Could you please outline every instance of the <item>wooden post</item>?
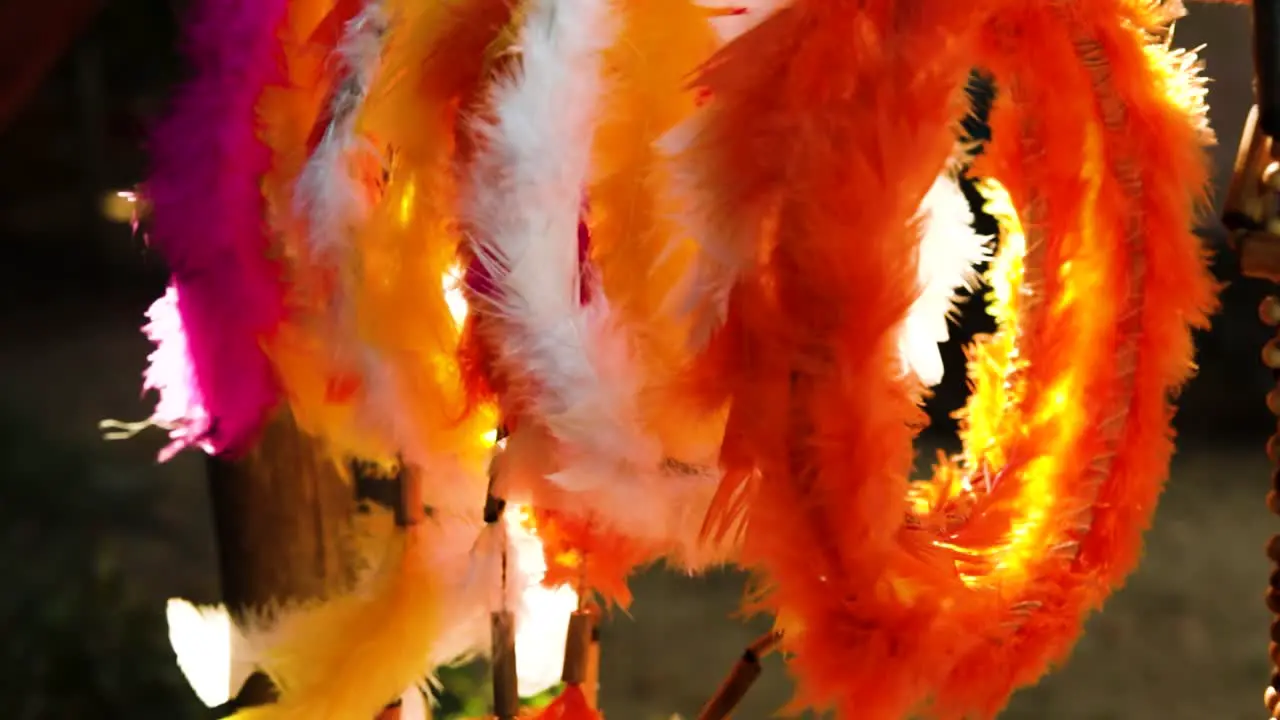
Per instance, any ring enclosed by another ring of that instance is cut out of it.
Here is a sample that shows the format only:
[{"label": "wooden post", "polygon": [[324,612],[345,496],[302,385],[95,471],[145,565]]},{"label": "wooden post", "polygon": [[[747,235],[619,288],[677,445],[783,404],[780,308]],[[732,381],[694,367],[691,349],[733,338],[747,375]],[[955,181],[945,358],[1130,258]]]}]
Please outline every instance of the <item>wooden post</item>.
[{"label": "wooden post", "polygon": [[[284,603],[329,597],[351,589],[356,576],[358,556],[352,532],[356,503],[353,489],[319,450],[317,442],[299,431],[289,415],[283,412],[266,426],[256,446],[243,457],[232,461],[210,458],[208,473],[223,599],[232,617],[238,620],[252,614],[270,620],[270,609]],[[249,706],[271,701],[273,693],[268,682],[246,688],[240,702]]]}]

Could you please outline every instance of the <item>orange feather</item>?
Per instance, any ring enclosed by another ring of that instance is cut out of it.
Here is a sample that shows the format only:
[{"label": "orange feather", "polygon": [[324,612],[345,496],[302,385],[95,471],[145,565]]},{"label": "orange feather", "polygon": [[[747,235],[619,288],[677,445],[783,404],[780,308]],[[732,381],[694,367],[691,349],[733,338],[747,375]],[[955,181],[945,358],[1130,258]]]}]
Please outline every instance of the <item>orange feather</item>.
[{"label": "orange feather", "polygon": [[291,410],[302,430],[326,439],[328,449],[337,460],[352,455],[381,460],[392,456],[390,448],[357,423],[356,410],[361,383],[355,369],[338,362],[333,347],[336,340],[320,310],[329,304],[336,278],[317,271],[310,260],[304,233],[294,211],[294,184],[312,148],[313,131],[323,116],[323,106],[335,80],[330,59],[340,39],[342,26],[360,10],[360,3],[346,0],[299,0],[290,4],[281,39],[288,84],[266,89],[258,104],[264,140],[272,150],[272,168],[262,180],[269,225],[277,231],[275,251],[282,257],[287,273],[286,316],[275,334],[264,339],[264,348],[275,366]]},{"label": "orange feather", "polygon": [[[980,58],[1009,92],[1012,102],[998,102],[992,116],[994,142],[982,168],[1003,180],[1030,220],[1029,232],[1042,240],[1043,285],[1043,306],[1027,340],[1024,409],[1056,418],[1027,439],[1001,438],[1005,451],[1050,457],[1041,483],[1028,465],[1009,486],[1051,496],[1037,530],[1042,534],[1025,548],[1023,582],[1004,581],[994,627],[1002,627],[961,657],[935,700],[939,718],[993,717],[1016,688],[1036,682],[1051,664],[1064,659],[1080,632],[1082,621],[1132,570],[1164,480],[1172,448],[1169,397],[1191,374],[1193,349],[1190,328],[1204,325],[1216,301],[1204,251],[1191,230],[1207,184],[1202,96],[1190,64],[1154,43],[1155,32],[1164,20],[1154,7],[1112,0],[1076,4],[1016,3],[990,30]],[[1033,499],[1009,511],[1026,522]],[[1028,264],[1035,262],[1036,237],[1029,237]],[[1012,29],[1024,40],[1015,46],[1004,39]],[[1002,582],[997,572],[980,586]]]},{"label": "orange feather", "polygon": [[545,707],[529,715],[530,720],[601,720],[603,716],[599,711],[591,707],[582,688],[577,685],[568,685],[552,702]]},{"label": "orange feather", "polygon": [[897,720],[920,703],[938,669],[902,663],[897,656],[939,641],[923,632],[901,636],[910,646],[893,645],[867,631],[870,618],[905,620],[923,611],[903,604],[882,572],[890,556],[901,553],[894,540],[906,510],[906,477],[912,461],[911,439],[922,418],[899,371],[895,333],[914,300],[916,236],[910,224],[915,208],[955,145],[952,127],[963,112],[966,46],[978,9],[958,2],[801,1],[782,9],[723,49],[705,68],[699,81],[711,98],[711,113],[700,150],[714,165],[725,203],[768,210],[749,238],[762,265],[737,285],[730,298],[729,325],[715,342],[738,345],[723,371],[733,404],[722,455],[727,477],[711,522],[731,525],[735,509],[745,511],[744,561],[758,570],[763,582],[757,607],[772,611],[786,632],[784,644],[798,681],[798,702],[869,720]]}]

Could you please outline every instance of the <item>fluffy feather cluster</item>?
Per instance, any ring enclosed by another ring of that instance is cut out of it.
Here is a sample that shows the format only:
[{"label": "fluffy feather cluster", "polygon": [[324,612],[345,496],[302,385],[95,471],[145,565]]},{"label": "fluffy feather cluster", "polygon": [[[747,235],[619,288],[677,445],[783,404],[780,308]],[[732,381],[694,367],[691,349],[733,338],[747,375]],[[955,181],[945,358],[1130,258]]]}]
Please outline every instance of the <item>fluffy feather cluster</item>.
[{"label": "fluffy feather cluster", "polygon": [[[277,680],[282,700],[245,717],[366,717],[439,665],[485,651],[491,611],[517,611],[523,692],[555,682],[568,613],[590,592],[625,605],[627,575],[660,559],[688,571],[735,562],[760,579],[749,606],[775,615],[799,687],[797,703],[867,720],[987,717],[1069,651],[1081,622],[1132,569],[1169,461],[1169,398],[1191,371],[1191,333],[1213,306],[1213,286],[1191,224],[1205,184],[1203,103],[1193,61],[1156,41],[1168,17],[1147,0],[953,2],[949,0],[651,0],[285,0],[206,3],[190,38],[198,73],[156,138],[152,238],[175,272],[172,289],[151,311],[147,333],[159,343],[145,384],[162,392],[155,419],[182,445],[228,454],[247,448],[271,413],[287,412],[338,461],[404,462],[433,515],[408,529],[383,533],[392,550],[351,594],[284,612],[272,627],[217,630],[255,646],[249,657]],[[975,290],[985,262],[997,332],[971,347],[963,453],[940,463],[931,482],[908,482],[923,399],[944,373],[939,351],[957,293]],[[970,66],[990,69],[1000,90],[991,121],[994,139],[970,168],[955,162]],[[966,173],[980,178],[1003,233],[994,259],[959,184]],[[482,515],[491,493],[509,501],[504,519]],[[547,712],[581,716],[578,690]],[[181,627],[211,628],[178,607]],[[229,657],[212,684],[232,686]]]}]

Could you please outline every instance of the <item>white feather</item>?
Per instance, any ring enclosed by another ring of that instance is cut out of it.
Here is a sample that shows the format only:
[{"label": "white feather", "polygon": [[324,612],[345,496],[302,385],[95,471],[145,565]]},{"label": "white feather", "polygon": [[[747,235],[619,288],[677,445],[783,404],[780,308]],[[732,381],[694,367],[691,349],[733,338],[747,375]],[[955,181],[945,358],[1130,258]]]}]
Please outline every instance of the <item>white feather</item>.
[{"label": "white feather", "polygon": [[536,695],[558,683],[563,662],[564,638],[571,612],[577,607],[577,597],[571,588],[546,588],[541,585],[546,569],[541,540],[523,524],[524,509],[510,504],[502,521],[486,527],[478,516],[449,515],[432,519],[439,528],[431,563],[442,584],[441,634],[431,657],[432,668],[489,653],[491,612],[507,607],[516,612],[519,693],[524,697]]},{"label": "white feather", "polygon": [[[204,404],[179,306],[178,286],[170,284],[164,295],[153,303],[146,312],[148,322],[143,331],[156,347],[148,357],[148,366],[144,373],[143,390],[157,390],[159,398],[149,422],[167,430],[171,441],[159,453],[158,462],[166,462],[184,447],[193,445],[212,455],[216,448],[206,440],[212,421]],[[119,423],[104,423],[105,428],[114,430]]]},{"label": "white feather", "polygon": [[201,701],[208,707],[215,707],[226,702],[237,693],[252,672],[256,662],[243,635],[238,629],[223,606],[196,606],[181,598],[170,598],[166,606],[166,616],[170,643],[182,674]]},{"label": "white feather", "polygon": [[360,153],[369,150],[367,141],[357,131],[359,117],[382,59],[383,45],[389,29],[389,19],[379,0],[368,0],[359,14],[347,23],[336,54],[340,67],[340,74],[328,109],[330,120],[321,139],[306,163],[296,183],[294,201],[296,210],[305,221],[313,258],[321,262],[337,264],[342,256],[343,247],[368,212],[368,199],[353,174],[355,157]]},{"label": "white feather", "polygon": [[545,587],[542,582],[547,570],[541,540],[521,521],[525,511],[522,507],[513,505],[507,511],[505,521],[510,533],[514,564],[524,580],[516,607],[516,661],[518,677],[518,693],[524,697],[537,695],[560,683],[563,668],[565,643],[571,614],[579,605],[578,595],[573,588],[563,585],[553,588]]},{"label": "white feather", "polygon": [[598,470],[606,481],[564,491],[560,485],[548,492],[546,477],[554,477],[555,440],[535,425],[528,424],[508,438],[505,451],[499,457],[498,473],[504,480],[505,495],[511,502],[528,502],[542,508],[579,516],[588,513],[617,532],[650,548],[674,566],[692,572],[730,561],[737,548],[728,542],[709,543],[700,539],[703,521],[720,480],[715,455],[719,448],[713,448],[695,464],[666,461],[659,465],[625,475],[615,467]]},{"label": "white feather", "polygon": [[[541,507],[591,514],[625,535],[669,549],[685,563],[701,559],[691,546],[719,479],[712,470],[673,473],[664,462],[663,447],[642,421],[638,400],[646,379],[625,326],[616,318],[603,292],[593,292],[588,303],[580,303],[578,224],[601,91],[601,55],[614,41],[616,27],[606,0],[534,0],[517,43],[523,60],[513,76],[495,81],[488,118],[475,121],[481,149],[469,169],[463,212],[474,253],[494,281],[493,307],[471,308],[494,313],[502,328],[499,356],[518,377],[532,378],[530,404],[535,422],[522,422],[508,442],[500,474],[508,491],[526,494]],[[555,489],[544,493],[537,490],[545,477]]]},{"label": "white feather", "polygon": [[927,388],[936,385],[943,379],[944,368],[939,346],[949,340],[948,321],[954,312],[957,291],[974,291],[979,278],[976,267],[990,258],[989,238],[978,234],[973,228],[974,219],[970,205],[956,179],[947,170],[937,177],[923,199],[916,216],[920,234],[918,281],[920,292],[900,330],[899,351],[905,370],[914,374]]},{"label": "white feather", "polygon": [[561,445],[561,469],[555,479],[567,488],[584,488],[614,477],[617,466],[656,467],[661,460],[660,446],[641,424],[636,401],[643,381],[630,341],[601,292],[584,306],[579,301],[578,224],[602,82],[600,77],[602,52],[611,44],[616,28],[607,0],[543,0],[533,3],[520,36],[521,67],[512,77],[498,79],[490,99],[493,119],[475,124],[482,148],[470,169],[470,189],[464,208],[473,248],[498,288],[491,308],[471,308],[497,313],[503,328],[500,356],[519,376],[537,379],[531,399],[533,414],[544,422]]}]

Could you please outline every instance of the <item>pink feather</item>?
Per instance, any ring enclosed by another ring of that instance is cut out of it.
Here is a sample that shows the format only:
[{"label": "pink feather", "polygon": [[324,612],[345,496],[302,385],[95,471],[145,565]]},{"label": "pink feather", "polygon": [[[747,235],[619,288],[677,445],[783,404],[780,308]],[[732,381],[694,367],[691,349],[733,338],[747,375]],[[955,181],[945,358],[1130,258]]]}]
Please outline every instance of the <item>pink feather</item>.
[{"label": "pink feather", "polygon": [[[155,421],[169,425],[173,442],[161,459],[184,447],[197,444],[212,453],[235,452],[250,442],[279,395],[274,375],[260,342],[278,323],[282,313],[282,288],[277,266],[269,259],[260,178],[270,165],[270,151],[259,138],[256,103],[266,86],[283,80],[278,32],[285,18],[288,0],[200,0],[189,22],[185,42],[196,75],[180,91],[169,116],[157,127],[152,139],[152,174],[146,190],[153,207],[149,242],[168,263],[172,276],[170,292],[153,307],[148,333],[158,346],[144,384],[161,392]],[[177,322],[156,322],[154,315],[164,316],[167,304],[176,304]]]}]

